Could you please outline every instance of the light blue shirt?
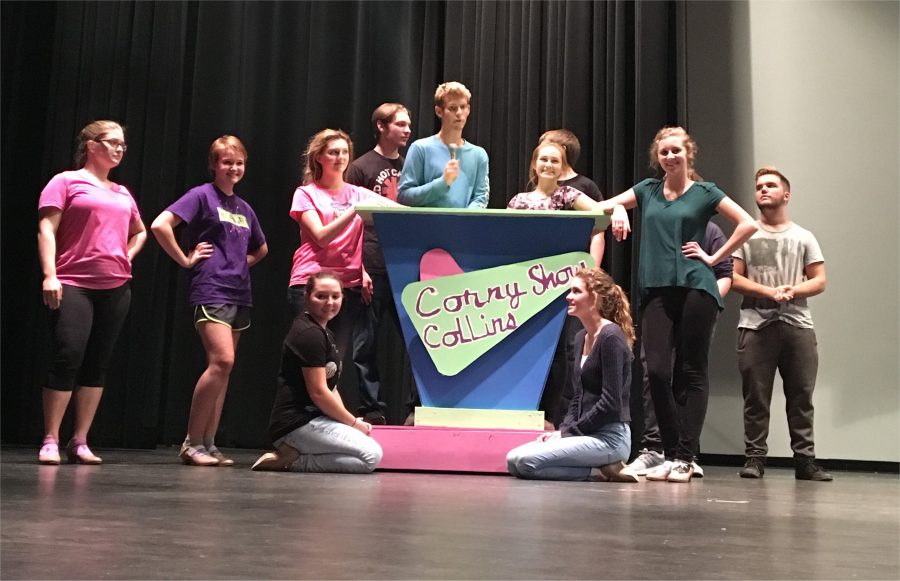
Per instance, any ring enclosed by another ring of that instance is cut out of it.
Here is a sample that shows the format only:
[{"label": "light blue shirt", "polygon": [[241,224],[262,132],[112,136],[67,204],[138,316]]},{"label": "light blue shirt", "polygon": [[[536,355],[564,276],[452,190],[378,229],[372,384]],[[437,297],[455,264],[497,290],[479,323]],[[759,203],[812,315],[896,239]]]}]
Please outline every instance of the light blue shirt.
[{"label": "light blue shirt", "polygon": [[398,202],[405,205],[419,207],[468,208],[482,209],[486,207],[489,199],[489,170],[488,155],[483,148],[467,142],[457,149],[456,156],[460,163],[460,174],[450,187],[443,179],[444,168],[450,159],[450,148],[435,135],[416,141],[409,147],[399,184]]}]

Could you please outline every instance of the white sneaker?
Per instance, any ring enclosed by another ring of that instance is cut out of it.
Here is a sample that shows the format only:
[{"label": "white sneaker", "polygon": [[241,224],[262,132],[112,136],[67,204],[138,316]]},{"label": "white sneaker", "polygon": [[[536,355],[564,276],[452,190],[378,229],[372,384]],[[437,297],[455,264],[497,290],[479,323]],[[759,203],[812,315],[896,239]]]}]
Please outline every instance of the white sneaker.
[{"label": "white sneaker", "polygon": [[693,477],[696,478],[702,478],[704,475],[703,468],[698,465],[696,461],[694,461],[690,464],[692,464],[693,472]]},{"label": "white sneaker", "polygon": [[689,483],[693,475],[693,469],[692,464],[682,460],[675,460],[672,464],[672,469],[667,478],[668,482]]},{"label": "white sneaker", "polygon": [[627,465],[629,471],[639,476],[646,476],[650,470],[664,463],[665,459],[661,453],[654,451],[643,449],[638,457],[631,463]]},{"label": "white sneaker", "polygon": [[673,467],[673,461],[664,461],[663,463],[648,471],[645,476],[647,481],[666,481]]}]

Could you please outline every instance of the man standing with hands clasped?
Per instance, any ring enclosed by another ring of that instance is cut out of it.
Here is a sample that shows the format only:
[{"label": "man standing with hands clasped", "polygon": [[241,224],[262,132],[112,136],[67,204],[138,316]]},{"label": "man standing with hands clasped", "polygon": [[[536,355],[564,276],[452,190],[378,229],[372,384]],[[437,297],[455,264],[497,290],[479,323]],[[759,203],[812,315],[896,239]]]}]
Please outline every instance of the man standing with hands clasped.
[{"label": "man standing with hands clasped", "polygon": [[[384,324],[392,325],[397,336],[402,337],[384,259],[373,224],[367,224],[364,231],[362,263],[372,282],[371,301],[366,309],[366,316],[360,318],[354,331],[353,360],[364,387],[359,415],[371,424],[386,424],[385,403],[380,400],[381,378],[377,365],[379,328]],[[345,179],[347,183],[367,188],[393,201],[397,201],[399,179],[405,162],[399,148],[406,146],[411,133],[411,120],[408,109],[401,104],[388,102],[378,106],[372,114],[372,126],[377,143],[374,148],[357,159],[349,166]],[[403,370],[401,374],[402,380],[406,385],[393,387],[404,391],[403,397],[407,415],[411,414],[416,404],[417,395],[411,376],[408,357],[399,340],[398,345],[403,352],[395,354]]]},{"label": "man standing with hands clasped", "polygon": [[415,141],[409,148],[400,181],[398,202],[405,205],[420,207],[464,208],[482,209],[486,207],[489,199],[489,178],[488,155],[484,149],[463,139],[462,134],[471,110],[471,92],[461,83],[453,81],[440,84],[435,93],[435,113],[441,121],[441,128],[438,134]]},{"label": "man standing with hands clasped", "polygon": [[783,381],[788,423],[795,465],[795,477],[799,480],[831,481],[833,477],[815,462],[812,397],[818,366],[817,342],[807,298],[823,293],[826,282],[824,258],[814,234],[789,221],[787,206],[791,196],[789,180],[774,167],[764,167],[756,172],[756,202],[760,210],[759,229],[734,255],[733,289],[744,296],[740,312],[737,353],[742,380],[746,461],[739,475],[744,478],[760,478],[764,475],[771,401],[775,371],[779,371]]}]

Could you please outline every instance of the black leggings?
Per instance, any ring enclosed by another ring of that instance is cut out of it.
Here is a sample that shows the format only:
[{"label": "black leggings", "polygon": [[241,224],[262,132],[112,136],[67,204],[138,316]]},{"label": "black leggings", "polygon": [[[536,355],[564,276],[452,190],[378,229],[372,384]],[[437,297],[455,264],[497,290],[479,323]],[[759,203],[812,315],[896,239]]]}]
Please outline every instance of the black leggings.
[{"label": "black leggings", "polygon": [[650,288],[644,304],[642,322],[642,338],[651,393],[658,421],[666,458],[692,461],[696,455],[707,408],[709,391],[708,370],[708,357],[711,338],[718,311],[717,300],[704,291],[679,287]]},{"label": "black leggings", "polygon": [[59,309],[51,311],[50,319],[52,348],[51,365],[46,387],[60,391],[72,391],[75,386],[103,387],[114,345],[129,310],[131,295],[130,282],[116,288],[99,290],[63,285],[63,295]]}]

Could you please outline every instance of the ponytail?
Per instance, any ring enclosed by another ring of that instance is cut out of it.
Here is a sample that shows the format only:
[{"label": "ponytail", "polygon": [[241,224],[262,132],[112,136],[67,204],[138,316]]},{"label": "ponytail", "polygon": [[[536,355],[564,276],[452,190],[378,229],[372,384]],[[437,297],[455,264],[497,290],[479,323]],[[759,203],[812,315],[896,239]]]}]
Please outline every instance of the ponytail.
[{"label": "ponytail", "polygon": [[635,341],[635,334],[630,304],[625,292],[619,285],[615,285],[611,294],[612,302],[608,318],[620,326],[626,338],[629,348],[633,348]]}]

